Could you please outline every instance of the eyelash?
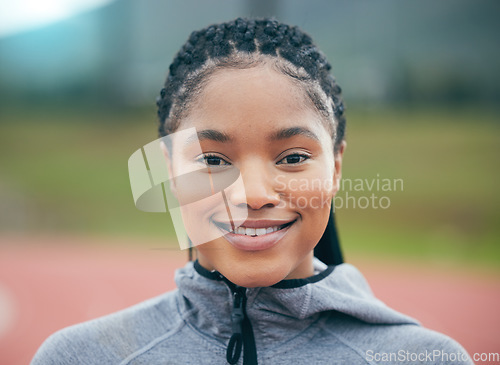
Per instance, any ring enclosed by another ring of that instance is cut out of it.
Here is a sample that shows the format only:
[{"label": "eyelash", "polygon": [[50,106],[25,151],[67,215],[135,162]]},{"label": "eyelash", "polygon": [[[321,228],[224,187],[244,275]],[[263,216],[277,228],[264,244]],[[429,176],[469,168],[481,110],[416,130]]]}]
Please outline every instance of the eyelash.
[{"label": "eyelash", "polygon": [[295,166],[299,165],[303,163],[310,158],[310,156],[306,154],[298,153],[292,153],[282,158],[277,164],[285,164],[281,162],[291,157],[299,157],[299,162],[290,163],[286,163],[286,165],[295,165]]},{"label": "eyelash", "polygon": [[[283,157],[283,158],[276,163],[279,165],[292,165],[296,166],[302,164],[311,157],[305,154],[299,153],[293,153]],[[217,155],[208,153],[201,156],[198,160],[208,166],[228,166],[232,164],[223,158]],[[292,157],[299,157],[299,162],[290,162],[286,163],[282,162]],[[209,159],[216,159],[220,164],[208,164]]]},{"label": "eyelash", "polygon": [[[231,164],[221,157],[217,155],[207,153],[198,158],[197,160],[203,163],[208,166],[226,166],[231,165]],[[208,159],[218,159],[220,162],[224,162],[224,164],[210,164],[208,163]]]}]

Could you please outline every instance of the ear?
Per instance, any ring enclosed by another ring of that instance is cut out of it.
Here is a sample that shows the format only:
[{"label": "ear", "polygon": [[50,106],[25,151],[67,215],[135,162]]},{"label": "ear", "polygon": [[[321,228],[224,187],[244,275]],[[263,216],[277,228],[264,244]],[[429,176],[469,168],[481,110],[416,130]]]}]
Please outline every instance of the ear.
[{"label": "ear", "polygon": [[333,193],[336,194],[339,189],[340,185],[341,174],[342,166],[343,156],[346,146],[346,141],[342,141],[339,147],[338,152],[335,153],[334,158],[334,164],[335,162],[333,181],[335,181],[334,189]]},{"label": "ear", "polygon": [[176,195],[175,177],[173,173],[172,160],[172,159],[169,152],[167,147],[163,140],[161,141],[160,142],[160,147],[165,158],[165,163],[166,163],[169,176],[170,180],[170,188],[173,194]]}]

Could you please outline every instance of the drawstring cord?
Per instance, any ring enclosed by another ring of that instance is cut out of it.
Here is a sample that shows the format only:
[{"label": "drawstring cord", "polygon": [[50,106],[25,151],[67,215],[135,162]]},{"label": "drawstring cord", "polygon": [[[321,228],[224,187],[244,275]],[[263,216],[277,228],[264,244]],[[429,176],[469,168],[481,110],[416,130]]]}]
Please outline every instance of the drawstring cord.
[{"label": "drawstring cord", "polygon": [[226,354],[226,358],[229,364],[233,365],[237,363],[240,357],[243,344],[242,327],[242,323],[244,319],[243,304],[243,299],[241,291],[242,288],[235,288],[235,291],[233,293],[233,305],[231,315],[232,331],[233,333],[231,337],[228,345]]},{"label": "drawstring cord", "polygon": [[255,340],[251,322],[246,312],[247,297],[246,296],[247,288],[236,285],[226,278],[220,272],[214,271],[209,271],[202,267],[197,260],[194,263],[195,270],[201,275],[213,280],[224,281],[230,290],[232,295],[231,320],[231,328],[233,333],[227,346],[226,357],[227,362],[232,365],[237,364],[243,355],[243,365],[257,365],[258,361]]},{"label": "drawstring cord", "polygon": [[252,325],[246,313],[246,288],[238,286],[227,279],[220,273],[216,271],[209,272],[201,266],[197,260],[193,263],[195,268],[202,275],[211,279],[218,280],[225,282],[232,294],[231,323],[232,334],[227,347],[226,355],[226,359],[229,364],[236,365],[243,355],[243,365],[258,365],[257,353]]}]

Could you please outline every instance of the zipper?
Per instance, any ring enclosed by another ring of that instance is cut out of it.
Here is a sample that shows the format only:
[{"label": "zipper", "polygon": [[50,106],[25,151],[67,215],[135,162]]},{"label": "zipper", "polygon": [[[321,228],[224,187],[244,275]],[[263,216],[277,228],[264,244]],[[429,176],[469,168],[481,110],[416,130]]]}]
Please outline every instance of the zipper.
[{"label": "zipper", "polygon": [[221,275],[221,277],[231,290],[233,302],[232,304],[231,317],[232,335],[227,346],[226,357],[227,362],[232,365],[237,364],[241,356],[242,349],[243,351],[243,365],[257,365],[257,356],[254,335],[250,320],[246,314],[246,288],[234,284]]}]

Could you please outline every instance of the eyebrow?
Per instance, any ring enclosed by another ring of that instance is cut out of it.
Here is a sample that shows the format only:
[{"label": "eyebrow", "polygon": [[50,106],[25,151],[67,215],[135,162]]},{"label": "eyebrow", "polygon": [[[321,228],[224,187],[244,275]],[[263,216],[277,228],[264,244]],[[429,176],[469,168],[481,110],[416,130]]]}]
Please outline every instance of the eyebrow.
[{"label": "eyebrow", "polygon": [[[284,128],[272,133],[267,139],[271,141],[276,141],[291,138],[295,136],[304,136],[319,142],[317,135],[310,130],[304,127],[291,127],[289,128]],[[187,138],[185,142],[186,145],[192,143],[197,140],[200,141],[206,140],[210,140],[222,143],[229,142],[233,139],[227,134],[218,130],[210,129],[205,130],[201,130]]]},{"label": "eyebrow", "polygon": [[316,134],[315,134],[310,130],[304,127],[290,127],[292,128],[287,128],[279,130],[270,135],[269,140],[274,141],[286,139],[296,136],[303,136],[314,140],[319,142],[319,139]]},{"label": "eyebrow", "polygon": [[199,141],[206,140],[210,140],[223,143],[231,141],[232,139],[230,136],[223,132],[217,130],[211,129],[205,129],[207,130],[202,130],[197,132],[197,133],[192,135],[186,139],[185,144],[189,144],[197,140]]}]

